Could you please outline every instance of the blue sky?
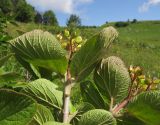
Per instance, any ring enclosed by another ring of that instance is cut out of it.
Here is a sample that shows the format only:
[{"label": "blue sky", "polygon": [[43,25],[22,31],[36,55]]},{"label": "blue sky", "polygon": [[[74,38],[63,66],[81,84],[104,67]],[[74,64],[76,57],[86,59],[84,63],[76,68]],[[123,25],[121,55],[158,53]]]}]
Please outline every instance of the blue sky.
[{"label": "blue sky", "polygon": [[133,18],[140,20],[160,20],[160,0],[27,0],[27,2],[34,6],[37,10],[43,13],[44,11],[48,10],[52,10],[54,11],[56,15],[60,25],[64,25],[66,24],[66,20],[69,18],[70,14],[76,14],[80,16],[83,25],[101,25],[105,23],[107,21],[111,22],[116,21],[125,21],[129,19],[135,19]]}]

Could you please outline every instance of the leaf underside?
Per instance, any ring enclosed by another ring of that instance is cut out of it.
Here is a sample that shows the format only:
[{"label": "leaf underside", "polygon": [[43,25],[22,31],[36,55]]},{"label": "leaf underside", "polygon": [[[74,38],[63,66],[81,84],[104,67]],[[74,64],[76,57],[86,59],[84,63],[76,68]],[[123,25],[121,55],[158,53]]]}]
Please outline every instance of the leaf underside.
[{"label": "leaf underside", "polygon": [[30,66],[30,64],[31,64],[36,67],[39,72],[40,68],[44,68],[44,70],[49,72],[53,71],[59,73],[64,74],[66,70],[67,64],[66,53],[62,48],[60,44],[54,36],[48,32],[45,32],[41,30],[33,30],[33,31],[23,34],[25,35],[20,36],[15,39],[11,40],[10,43],[13,49],[13,52],[15,52],[16,56],[22,65],[26,68],[28,68],[29,66],[30,70],[32,70]]},{"label": "leaf underside", "polygon": [[124,99],[127,97],[128,93],[128,89],[130,85],[131,82],[130,77],[128,71],[123,62],[120,58],[113,56],[107,58],[102,60],[102,61],[98,67],[95,71],[94,76],[94,80],[96,85],[98,89],[101,93],[104,96],[108,98],[108,100],[111,100],[112,97],[114,101],[114,105],[115,105],[119,103]]},{"label": "leaf underside", "polygon": [[96,110],[91,110],[82,115],[81,119],[79,123],[79,125],[116,125],[116,120],[112,115],[111,113],[105,110],[99,109],[94,109]]},{"label": "leaf underside", "polygon": [[21,92],[22,92],[30,96],[36,100],[37,100],[37,102],[43,105],[48,106],[54,108],[60,109],[61,111],[62,105],[62,101],[63,93],[55,88],[57,88],[57,86],[56,85],[48,80],[44,79],[39,79],[37,80],[36,80],[32,82],[28,83],[28,85],[24,88],[23,88]]},{"label": "leaf underside", "polygon": [[100,60],[106,55],[106,51],[108,51],[108,49],[111,43],[117,38],[118,34],[116,30],[112,27],[109,27],[105,28],[100,32],[99,33],[94,35],[93,37],[86,41],[86,42],[81,48],[73,57],[71,64],[71,74],[76,78],[77,82],[81,81],[82,80],[88,76],[92,71]]}]

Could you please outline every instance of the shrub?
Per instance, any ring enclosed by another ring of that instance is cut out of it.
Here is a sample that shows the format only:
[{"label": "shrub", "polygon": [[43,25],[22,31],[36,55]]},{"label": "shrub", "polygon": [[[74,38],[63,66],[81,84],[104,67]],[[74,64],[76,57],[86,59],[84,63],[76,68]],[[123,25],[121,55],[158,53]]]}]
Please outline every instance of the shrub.
[{"label": "shrub", "polygon": [[137,23],[138,22],[137,19],[132,19],[134,20],[130,23]]},{"label": "shrub", "polygon": [[[13,90],[7,89],[0,89],[0,124],[5,125],[5,124],[10,125],[24,125],[28,124],[35,125],[69,125],[70,123],[73,125],[118,125],[122,124],[151,125],[159,125],[160,113],[160,92],[158,86],[160,80],[156,78],[152,78],[144,75],[141,68],[130,66],[129,71],[126,67],[123,61],[118,57],[112,56],[108,56],[108,50],[113,42],[118,36],[117,31],[112,27],[108,27],[93,36],[84,43],[82,44],[83,39],[74,31],[65,30],[64,32],[57,35],[57,37],[47,32],[39,30],[35,30],[18,37],[18,38],[11,40],[10,43],[17,59],[30,73],[34,75],[36,80],[25,83],[17,83],[17,87],[13,85]],[[74,85],[80,85],[81,92],[84,102],[83,104],[77,107],[74,107],[70,100],[71,92]],[[56,78],[62,81],[64,86],[63,91],[60,90],[58,85],[54,83]],[[3,64],[11,55],[0,59],[0,63]],[[54,82],[49,81],[54,78]],[[59,122],[63,119],[63,123]],[[93,76],[88,78],[89,75]]]},{"label": "shrub", "polygon": [[125,27],[129,25],[129,23],[127,22],[116,22],[115,25],[117,27]]}]

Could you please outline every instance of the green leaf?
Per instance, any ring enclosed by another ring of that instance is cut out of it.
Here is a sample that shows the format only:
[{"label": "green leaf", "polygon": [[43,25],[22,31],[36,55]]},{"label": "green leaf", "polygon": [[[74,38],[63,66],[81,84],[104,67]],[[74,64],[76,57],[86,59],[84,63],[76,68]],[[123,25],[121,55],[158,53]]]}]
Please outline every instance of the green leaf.
[{"label": "green leaf", "polygon": [[[22,64],[23,67],[27,69],[30,73],[31,75],[32,73],[33,77],[37,78],[41,78],[41,75],[39,71],[38,73],[38,70],[36,68],[32,68],[35,67],[31,64],[30,64],[21,58],[17,55],[15,55],[16,58],[19,63]],[[36,71],[37,71],[37,72],[36,72]]]},{"label": "green leaf", "polygon": [[94,109],[96,110],[91,110],[82,115],[81,119],[79,123],[79,125],[116,125],[116,120],[111,113],[105,110],[99,109]]},{"label": "green leaf", "polygon": [[128,93],[128,89],[130,85],[131,82],[130,77],[128,71],[123,62],[120,58],[112,56],[105,59],[103,59],[101,63],[95,71],[94,75],[94,79],[95,83],[98,88],[98,89],[102,94],[104,96],[108,98],[108,100],[112,100],[110,99],[113,98],[115,106],[118,102],[119,104],[123,99],[127,97]]},{"label": "green leaf", "polygon": [[37,106],[35,101],[29,97],[23,94],[15,92],[16,91],[6,90],[2,90],[1,88],[0,93],[0,125],[25,125],[29,123],[31,121],[34,116],[36,112],[37,108],[36,106]]},{"label": "green leaf", "polygon": [[71,70],[72,76],[74,76],[78,82],[82,80],[88,76],[95,67],[99,61],[103,58],[110,45],[113,41],[118,35],[117,31],[112,27],[107,27],[109,28],[104,28],[101,32],[95,35],[87,41],[86,42],[81,48],[73,57],[71,64]]},{"label": "green leaf", "polygon": [[5,72],[7,73],[0,74],[0,88],[6,85],[9,86],[12,84],[8,84],[8,82],[13,83],[17,82],[23,79],[23,77],[21,75],[14,72]]},{"label": "green leaf", "polygon": [[54,108],[61,109],[62,105],[62,101],[63,93],[55,88],[57,88],[57,85],[56,85],[48,80],[43,79],[39,79],[37,80],[36,80],[32,82],[28,83],[28,84],[24,89],[23,87],[22,92],[32,97],[36,100],[41,104]]},{"label": "green leaf", "polygon": [[90,110],[96,109],[95,108],[92,104],[85,102],[83,103],[78,107],[76,112],[69,116],[69,120],[67,121],[72,121],[70,122],[74,125],[77,125],[80,120],[81,116],[86,112]]},{"label": "green leaf", "polygon": [[123,116],[117,118],[116,121],[117,119],[117,124],[120,125],[147,125],[145,123],[136,118],[130,114],[128,113],[124,113]]},{"label": "green leaf", "polygon": [[2,67],[7,60],[8,62],[8,59],[12,56],[14,55],[12,54],[10,54],[1,58],[0,59],[0,67]]},{"label": "green leaf", "polygon": [[20,61],[20,63],[25,67],[31,64],[38,68],[39,71],[39,68],[43,68],[47,70],[48,71],[54,71],[58,73],[64,74],[66,70],[67,66],[67,60],[65,56],[66,54],[65,50],[63,50],[60,44],[54,36],[48,32],[46,32],[39,30],[35,30],[30,32],[23,34],[25,35],[20,36],[17,38],[10,41],[10,43],[15,53],[17,58],[21,58],[17,60],[23,60],[23,62],[29,63],[30,64],[21,63],[22,61]]},{"label": "green leaf", "polygon": [[19,80],[22,80],[22,76],[21,75],[14,72],[5,72],[7,73],[0,74],[0,82],[7,82],[12,81],[10,82],[15,82]]},{"label": "green leaf", "polygon": [[77,108],[78,112],[82,114],[83,113],[93,109],[95,109],[95,108],[92,104],[85,102],[83,103]]},{"label": "green leaf", "polygon": [[44,124],[42,125],[70,125],[72,124],[63,123],[51,121],[47,122]]},{"label": "green leaf", "polygon": [[54,118],[50,110],[44,106],[39,104],[38,105],[37,110],[38,108],[36,115],[35,114],[34,118],[30,124],[31,125],[42,125],[47,122],[50,121],[54,121]]},{"label": "green leaf", "polygon": [[85,81],[85,82],[80,83],[81,91],[84,102],[88,102],[92,104],[95,108],[106,109],[108,107],[105,102],[105,101],[102,96],[100,92],[99,92],[94,84],[95,83],[93,83],[89,81]]},{"label": "green leaf", "polygon": [[[34,65],[30,64],[31,65],[28,65],[32,73],[35,73],[33,74],[37,76],[35,77],[41,78],[41,74],[40,73]],[[28,70],[29,72],[29,69]]]},{"label": "green leaf", "polygon": [[149,92],[145,92],[141,94],[140,94],[133,99],[129,104],[127,108],[129,113],[142,121],[148,125],[159,125],[160,117],[160,91],[151,91]]}]

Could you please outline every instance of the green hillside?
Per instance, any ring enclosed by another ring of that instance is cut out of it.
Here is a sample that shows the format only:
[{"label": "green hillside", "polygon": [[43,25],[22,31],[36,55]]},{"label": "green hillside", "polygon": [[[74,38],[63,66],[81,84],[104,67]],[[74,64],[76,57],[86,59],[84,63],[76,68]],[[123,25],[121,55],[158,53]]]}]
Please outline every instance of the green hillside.
[{"label": "green hillside", "polygon": [[116,55],[121,57],[124,60],[127,65],[139,65],[144,68],[144,69],[147,73],[148,71],[153,74],[156,75],[160,72],[160,61],[159,63],[160,57],[160,22],[158,21],[149,21],[147,22],[140,22],[135,24],[131,24],[128,26],[124,28],[118,28],[119,34],[119,39],[113,46],[111,51],[112,55]]},{"label": "green hillside", "polygon": [[[119,32],[119,38],[114,44],[110,50],[110,55],[116,55],[122,58],[128,66],[131,65],[138,65],[144,68],[145,71],[150,73],[156,75],[160,73],[160,61],[159,63],[160,57],[160,21],[145,21],[141,22],[138,22],[133,24],[129,24],[129,26],[118,28],[117,29]],[[41,29],[49,31],[53,33],[57,33],[64,29],[65,28],[61,28],[49,26],[40,25],[32,23],[24,24],[26,23],[17,23],[17,25],[9,24],[6,30],[10,36],[15,37],[28,31],[30,31],[34,29]],[[111,25],[114,25],[114,23],[109,23],[111,24],[104,25],[100,27],[96,28],[80,28],[82,36],[86,38],[88,38],[92,35],[97,32],[103,27]]]}]

